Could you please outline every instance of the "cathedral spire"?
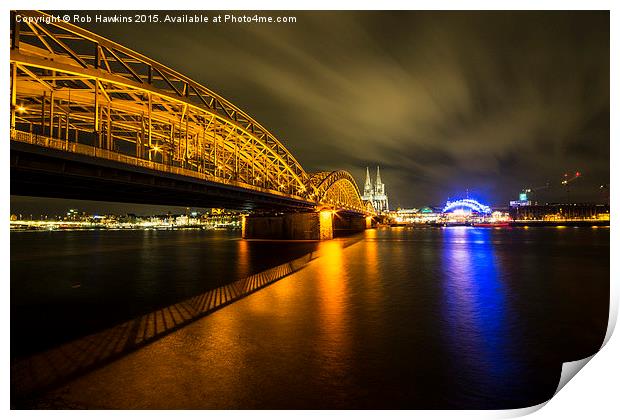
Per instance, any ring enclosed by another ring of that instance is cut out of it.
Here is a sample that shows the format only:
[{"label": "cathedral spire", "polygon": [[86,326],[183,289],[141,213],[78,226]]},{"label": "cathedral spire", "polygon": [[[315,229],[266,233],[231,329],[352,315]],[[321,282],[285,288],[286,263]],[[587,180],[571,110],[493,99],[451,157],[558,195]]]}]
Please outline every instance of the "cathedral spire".
[{"label": "cathedral spire", "polygon": [[385,192],[385,185],[382,183],[379,166],[377,166],[376,178],[374,184],[371,179],[368,166],[366,169],[366,177],[364,187],[364,193],[361,197],[363,201],[371,202],[376,210],[381,213],[389,211],[388,197]]},{"label": "cathedral spire", "polygon": [[370,176],[368,167],[366,167],[366,177],[364,187],[364,193],[362,197],[362,199],[367,201],[371,201],[374,194],[374,190]]}]

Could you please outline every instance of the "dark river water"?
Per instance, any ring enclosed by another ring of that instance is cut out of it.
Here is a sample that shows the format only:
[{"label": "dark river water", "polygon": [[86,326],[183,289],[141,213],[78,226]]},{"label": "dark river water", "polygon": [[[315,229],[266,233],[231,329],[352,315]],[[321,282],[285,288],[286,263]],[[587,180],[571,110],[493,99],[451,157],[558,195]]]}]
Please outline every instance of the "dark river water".
[{"label": "dark river water", "polygon": [[[11,232],[11,364],[60,345],[311,253],[317,257],[298,271],[250,295],[175,330],[141,348],[26,400],[12,392],[13,406],[121,408],[405,408],[517,408],[537,404],[551,398],[557,386],[562,362],[588,357],[600,347],[606,330],[609,300],[609,228],[530,228],[498,229],[457,227],[420,229],[390,228],[370,230],[351,238],[320,243],[241,241],[237,232],[188,230],[150,231]],[[26,378],[12,371],[12,388]]]}]

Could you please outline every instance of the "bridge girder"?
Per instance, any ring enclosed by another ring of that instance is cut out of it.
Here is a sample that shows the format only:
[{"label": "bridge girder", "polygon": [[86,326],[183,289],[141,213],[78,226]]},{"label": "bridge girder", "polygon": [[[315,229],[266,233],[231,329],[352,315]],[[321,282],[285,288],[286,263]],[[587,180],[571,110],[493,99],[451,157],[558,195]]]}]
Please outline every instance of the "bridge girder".
[{"label": "bridge girder", "polygon": [[[79,143],[108,151],[107,156],[128,155],[147,161],[185,170],[252,189],[284,194],[294,199],[335,206],[341,204],[352,211],[367,212],[354,179],[345,171],[335,171],[317,184],[276,137],[250,116],[214,92],[176,71],[128,48],[71,24],[51,19],[50,15],[37,11],[20,11],[19,15],[33,20],[18,22],[12,17],[11,70],[11,129],[66,142],[66,146]],[[32,135],[11,135],[12,140],[34,139]],[[58,141],[44,143],[58,146]]]},{"label": "bridge girder", "polygon": [[310,184],[312,191],[313,198],[325,206],[337,209],[348,210],[363,213],[374,214],[374,209],[371,204],[372,211],[369,211],[368,204],[362,201],[358,187],[352,175],[346,171],[340,170],[331,172],[319,172],[315,173],[310,176]]}]

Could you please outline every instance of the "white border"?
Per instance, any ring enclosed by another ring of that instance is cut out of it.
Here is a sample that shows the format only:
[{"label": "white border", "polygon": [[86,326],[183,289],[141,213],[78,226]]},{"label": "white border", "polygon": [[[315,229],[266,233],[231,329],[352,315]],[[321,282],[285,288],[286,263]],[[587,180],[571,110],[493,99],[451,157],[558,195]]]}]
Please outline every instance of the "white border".
[{"label": "white border", "polygon": [[[532,0],[508,1],[494,0],[394,1],[390,0],[372,1],[303,0],[294,2],[279,0],[229,0],[225,2],[208,2],[197,0],[178,2],[155,3],[151,0],[135,0],[130,3],[120,0],[87,3],[83,1],[19,1],[9,0],[2,3],[3,17],[0,21],[1,33],[5,34],[5,41],[1,46],[5,65],[0,67],[0,79],[6,81],[0,85],[4,99],[9,97],[8,74],[8,39],[9,27],[8,10],[13,9],[37,9],[56,10],[105,9],[110,10],[135,9],[148,9],[154,6],[160,9],[215,10],[400,10],[408,9],[432,10],[611,10],[611,109],[616,110],[618,102],[618,29],[620,25],[617,2],[598,0]],[[617,258],[612,258],[611,269],[611,290],[610,321],[605,346],[579,374],[579,379],[570,382],[553,398],[546,404],[527,409],[496,411],[412,411],[365,412],[314,411],[296,412],[274,411],[236,412],[232,411],[203,413],[194,411],[176,412],[117,412],[113,415],[158,417],[171,415],[202,418],[206,415],[221,418],[237,417],[246,415],[256,419],[300,418],[331,417],[336,416],[373,418],[386,415],[395,418],[409,418],[419,416],[435,418],[456,417],[513,417],[535,411],[535,418],[552,418],[581,419],[587,416],[598,419],[617,418],[618,413],[617,392],[620,346],[617,338],[609,340],[617,319],[620,266]],[[2,394],[5,410],[9,410],[9,327],[10,305],[9,280],[9,239],[7,222],[5,229],[0,230],[2,249],[5,261],[0,267],[4,290],[3,314],[2,319],[4,326],[2,353],[5,359],[2,381]],[[6,137],[0,152],[4,163],[1,187],[3,196],[2,213],[7,221],[10,212],[9,201],[8,131],[8,100],[0,101],[1,114],[7,117],[0,119],[0,128]],[[78,411],[49,412],[11,411],[10,415],[16,418],[39,416],[66,418],[80,418],[85,414]],[[611,128],[611,160],[615,161],[618,156],[617,137],[617,124],[612,110]],[[611,241],[611,256],[618,255],[618,237],[612,216]],[[615,187],[620,179],[618,168],[612,165],[611,182]],[[612,213],[615,217],[618,201],[618,196],[612,188],[611,201]],[[107,418],[111,412],[88,412],[96,418]]]}]

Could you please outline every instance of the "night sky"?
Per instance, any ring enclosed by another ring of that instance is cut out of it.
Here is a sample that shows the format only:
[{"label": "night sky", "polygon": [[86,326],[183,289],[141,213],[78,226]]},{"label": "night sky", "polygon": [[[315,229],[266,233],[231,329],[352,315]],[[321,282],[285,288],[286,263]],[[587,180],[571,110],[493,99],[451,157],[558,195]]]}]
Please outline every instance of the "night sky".
[{"label": "night sky", "polygon": [[[262,123],[280,139],[307,171],[344,169],[353,173],[362,188],[366,166],[380,167],[392,208],[442,204],[448,199],[468,195],[494,205],[506,205],[525,187],[536,187],[550,181],[552,188],[538,194],[541,201],[562,201],[566,196],[560,185],[563,173],[579,171],[584,175],[571,185],[571,201],[602,201],[599,185],[609,183],[610,100],[609,95],[609,12],[297,12],[278,13],[298,17],[295,24],[85,24],[81,25],[180,71],[230,100]],[[53,211],[66,208],[66,201],[11,198],[12,211]],[[114,211],[147,209],[143,206],[106,206]],[[102,208],[101,204],[78,202],[83,209]],[[220,12],[201,12],[209,17]],[[274,17],[276,12],[259,12]]]}]

